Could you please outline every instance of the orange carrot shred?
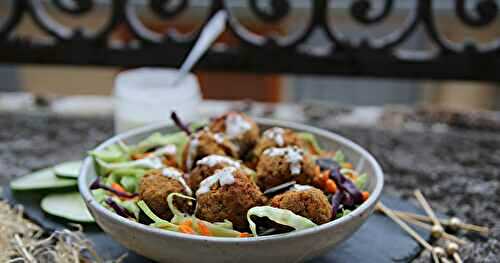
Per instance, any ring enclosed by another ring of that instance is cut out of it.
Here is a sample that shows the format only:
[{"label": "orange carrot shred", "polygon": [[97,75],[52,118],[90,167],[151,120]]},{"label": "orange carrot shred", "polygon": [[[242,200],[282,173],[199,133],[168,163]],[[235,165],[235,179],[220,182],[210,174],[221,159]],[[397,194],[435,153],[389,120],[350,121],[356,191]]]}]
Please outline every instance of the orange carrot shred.
[{"label": "orange carrot shred", "polygon": [[335,182],[333,180],[329,179],[326,182],[326,191],[330,193],[335,193],[337,191],[337,187]]},{"label": "orange carrot shred", "polygon": [[187,225],[181,224],[179,227],[179,231],[182,233],[191,234],[195,234],[194,230],[192,229],[193,228]]},{"label": "orange carrot shred", "polygon": [[117,183],[113,183],[111,184],[111,188],[112,188],[117,191],[122,192],[127,192],[122,186]]},{"label": "orange carrot shred", "polygon": [[243,232],[241,233],[240,234],[240,238],[252,237],[252,235],[248,233],[244,232]]},{"label": "orange carrot shred", "polygon": [[365,201],[369,198],[370,194],[369,192],[365,191],[363,193],[362,191],[363,201]]},{"label": "orange carrot shred", "polygon": [[203,223],[202,222],[198,222],[198,224],[197,224],[201,234],[204,236],[212,236],[212,234],[208,227]]},{"label": "orange carrot shred", "polygon": [[347,162],[343,162],[345,163],[342,163],[342,168],[353,169],[353,167],[352,163]]}]

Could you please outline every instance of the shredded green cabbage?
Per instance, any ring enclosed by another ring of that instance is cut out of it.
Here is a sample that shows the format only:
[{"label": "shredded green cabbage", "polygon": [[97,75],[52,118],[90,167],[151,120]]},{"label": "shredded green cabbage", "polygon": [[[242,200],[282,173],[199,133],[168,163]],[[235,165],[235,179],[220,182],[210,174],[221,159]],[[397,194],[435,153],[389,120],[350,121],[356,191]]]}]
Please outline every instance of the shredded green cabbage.
[{"label": "shredded green cabbage", "polygon": [[347,161],[346,160],[344,153],[340,150],[337,150],[335,153],[335,155],[333,159],[337,162],[341,164]]},{"label": "shredded green cabbage", "polygon": [[128,153],[121,147],[117,144],[108,147],[102,150],[96,151],[91,151],[90,150],[89,155],[95,158],[103,161],[108,163],[121,162],[128,160]]},{"label": "shredded green cabbage", "polygon": [[364,174],[359,175],[354,182],[354,183],[359,190],[365,190],[367,183],[368,179],[368,175],[366,173],[362,173]]},{"label": "shredded green cabbage", "polygon": [[258,206],[250,209],[247,213],[247,218],[253,235],[257,236],[256,225],[252,220],[250,216],[266,217],[275,222],[279,224],[291,227],[296,230],[300,230],[305,229],[312,227],[317,226],[314,222],[304,217],[297,215],[289,210],[277,208],[269,206]]},{"label": "shredded green cabbage", "polygon": [[183,131],[174,133],[163,135],[160,133],[155,133],[150,136],[144,140],[140,142],[134,147],[132,147],[130,151],[132,153],[130,154],[143,153],[153,148],[164,146],[170,144],[175,145],[177,150],[176,155],[177,161],[180,162],[182,157],[182,151],[188,141],[188,137]]},{"label": "shredded green cabbage", "polygon": [[322,150],[319,145],[317,141],[315,136],[313,134],[306,132],[301,132],[303,133],[298,133],[299,138],[308,143],[312,146],[315,152],[320,153],[322,152]]}]

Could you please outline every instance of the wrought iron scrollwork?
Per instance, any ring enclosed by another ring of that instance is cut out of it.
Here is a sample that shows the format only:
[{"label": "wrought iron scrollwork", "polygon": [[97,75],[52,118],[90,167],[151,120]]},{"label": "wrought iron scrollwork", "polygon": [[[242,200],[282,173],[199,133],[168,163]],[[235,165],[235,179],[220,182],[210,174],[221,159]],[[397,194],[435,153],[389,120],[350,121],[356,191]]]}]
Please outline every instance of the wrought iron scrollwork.
[{"label": "wrought iron scrollwork", "polygon": [[[205,69],[259,72],[310,73],[352,75],[366,75],[384,77],[436,78],[479,79],[500,81],[500,74],[486,68],[500,68],[500,38],[488,45],[467,42],[461,45],[452,44],[445,38],[437,25],[435,3],[440,0],[414,0],[414,6],[406,20],[397,30],[378,39],[364,39],[359,43],[355,43],[335,29],[339,26],[328,21],[331,0],[320,0],[310,1],[309,17],[304,27],[295,34],[285,37],[265,36],[250,31],[237,19],[228,6],[228,0],[210,0],[208,6],[208,14],[203,23],[207,22],[214,13],[224,9],[229,13],[228,30],[239,42],[239,46],[226,46],[223,50],[210,50],[198,67]],[[72,16],[86,15],[97,9],[102,2],[94,0],[12,0],[7,15],[0,23],[0,63],[44,63],[85,65],[142,66],[146,65],[165,66],[178,66],[198,36],[199,32],[188,35],[180,35],[171,30],[156,32],[148,28],[138,16],[134,0],[108,0],[110,14],[105,24],[95,32],[88,32],[82,28],[71,28],[58,22],[49,15],[44,5],[53,4],[58,12]],[[498,17],[499,5],[496,0],[479,0],[471,3],[465,0],[454,0],[454,13],[464,25],[475,28],[482,28],[494,23]],[[394,0],[384,0],[380,8],[376,8],[374,0],[351,0],[348,11],[354,20],[367,27],[386,21],[396,8]],[[264,23],[276,23],[286,18],[294,7],[289,0],[247,0],[249,11]],[[166,20],[173,18],[191,8],[191,0],[149,0],[144,2],[150,10],[160,18]],[[408,53],[401,57],[394,51],[414,34],[420,26],[438,50],[432,54]],[[18,38],[14,33],[21,20],[29,17],[54,41],[48,43]],[[323,32],[332,46],[331,50],[320,54],[305,51],[301,47],[315,31]],[[124,27],[133,35],[136,45],[113,45],[109,40],[116,29]]]}]

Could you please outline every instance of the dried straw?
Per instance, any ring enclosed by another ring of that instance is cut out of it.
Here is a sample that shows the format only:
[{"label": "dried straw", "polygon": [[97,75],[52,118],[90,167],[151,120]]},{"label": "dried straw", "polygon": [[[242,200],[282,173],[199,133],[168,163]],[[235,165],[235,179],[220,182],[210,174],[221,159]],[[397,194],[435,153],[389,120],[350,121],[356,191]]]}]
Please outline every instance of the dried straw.
[{"label": "dried straw", "polygon": [[[43,238],[44,231],[38,226],[23,217],[23,208],[20,206],[12,207],[5,202],[0,201],[0,248],[0,262],[24,262],[28,263],[43,262],[57,262],[68,263],[91,262],[106,262],[98,256],[91,242],[84,236],[81,226],[77,226],[75,231],[66,230],[56,231],[47,238]],[[121,262],[123,257],[118,259],[110,262]]]}]

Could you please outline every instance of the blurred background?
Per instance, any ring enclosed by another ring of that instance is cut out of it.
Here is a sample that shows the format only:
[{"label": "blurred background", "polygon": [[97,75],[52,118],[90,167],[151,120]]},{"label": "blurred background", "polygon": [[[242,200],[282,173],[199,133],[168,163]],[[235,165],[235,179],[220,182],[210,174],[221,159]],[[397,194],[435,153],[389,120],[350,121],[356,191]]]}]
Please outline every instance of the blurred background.
[{"label": "blurred background", "polygon": [[[344,105],[376,105],[399,104],[409,105],[427,104],[463,109],[484,109],[495,110],[500,107],[500,101],[497,84],[477,82],[445,81],[423,81],[365,78],[354,78],[326,76],[292,75],[263,75],[201,71],[196,73],[199,78],[204,98],[229,100],[246,99],[269,102],[295,102],[314,101]],[[20,65],[0,65],[0,92],[14,92],[25,91],[40,95],[111,95],[114,77],[124,68]],[[392,32],[404,23],[415,6],[415,1],[395,1],[396,8],[383,23],[368,27],[360,25],[351,18],[349,11],[351,1],[340,0],[332,3],[330,13],[330,23],[335,24],[337,29],[354,40],[367,36],[374,38],[380,38]],[[292,35],[304,28],[309,15],[310,1],[306,0],[289,1],[292,5],[292,11],[286,19],[271,25],[262,23],[248,8],[248,1],[234,0],[226,2],[242,24],[252,31],[261,34],[276,34],[284,36]],[[452,42],[461,43],[468,40],[484,43],[492,41],[500,35],[500,23],[498,19],[487,27],[472,30],[461,23],[456,16],[453,0],[434,1],[439,30]],[[139,11],[140,18],[147,27],[158,32],[163,32],[172,27],[186,33],[198,30],[202,21],[206,18],[209,1],[190,1],[191,8],[168,22],[156,16],[146,5],[148,1],[133,1]],[[51,16],[59,22],[66,25],[83,25],[91,30],[97,28],[104,23],[110,11],[108,1],[93,1],[100,5],[91,12],[77,18],[65,14],[59,11],[51,4],[44,4]],[[415,34],[398,49],[404,50],[430,50],[435,49],[422,31]],[[28,36],[43,40],[47,36],[40,32],[30,19],[25,17],[15,33],[18,36]],[[113,34],[113,41],[122,42],[133,41],[130,32],[124,27]],[[307,44],[313,48],[327,45],[329,41],[320,33],[315,33]],[[0,1],[0,18],[4,19],[10,8],[9,1]],[[229,45],[237,41],[231,34],[226,33],[218,40]],[[383,1],[372,1],[376,10],[382,8]],[[264,9],[271,1],[261,1]],[[467,1],[471,5],[478,1]]]}]

